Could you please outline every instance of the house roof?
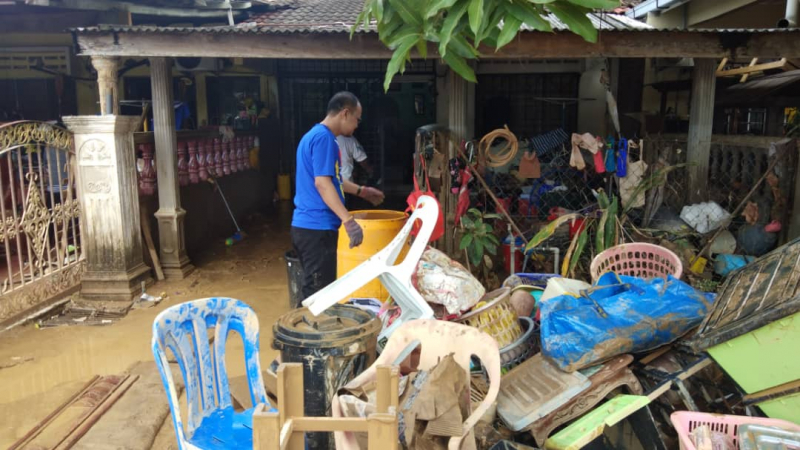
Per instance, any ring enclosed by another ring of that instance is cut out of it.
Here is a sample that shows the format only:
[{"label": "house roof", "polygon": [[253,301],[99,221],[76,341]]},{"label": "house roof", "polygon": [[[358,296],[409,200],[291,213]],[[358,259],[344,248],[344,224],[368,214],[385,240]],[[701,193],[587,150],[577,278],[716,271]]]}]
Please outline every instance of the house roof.
[{"label": "house roof", "polygon": [[[310,32],[321,33],[336,32],[349,33],[364,5],[364,0],[286,0],[284,7],[271,11],[253,15],[247,20],[237,25],[237,28],[257,29],[264,33],[281,33]],[[597,29],[604,30],[643,30],[654,28],[644,23],[621,15],[605,13],[590,13],[589,17]],[[561,31],[567,30],[567,26],[551,14],[547,18],[554,30]],[[529,27],[523,25],[523,30],[532,31]],[[372,25],[368,31],[376,31]]]}]

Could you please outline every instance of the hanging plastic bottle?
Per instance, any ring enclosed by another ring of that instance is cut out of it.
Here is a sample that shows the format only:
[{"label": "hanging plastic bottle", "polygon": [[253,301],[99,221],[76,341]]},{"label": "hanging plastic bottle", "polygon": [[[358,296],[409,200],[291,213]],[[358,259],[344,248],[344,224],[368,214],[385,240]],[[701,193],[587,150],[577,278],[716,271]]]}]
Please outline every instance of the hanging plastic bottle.
[{"label": "hanging plastic bottle", "polygon": [[607,140],[605,158],[605,166],[606,172],[610,173],[614,173],[616,170],[615,139],[610,135]]},{"label": "hanging plastic bottle", "polygon": [[593,160],[596,173],[600,174],[605,173],[604,152],[604,145],[601,138],[597,138],[598,147],[598,151],[593,154]]},{"label": "hanging plastic bottle", "polygon": [[617,177],[623,178],[627,176],[628,142],[626,138],[621,138],[618,144],[618,148],[616,165]]}]

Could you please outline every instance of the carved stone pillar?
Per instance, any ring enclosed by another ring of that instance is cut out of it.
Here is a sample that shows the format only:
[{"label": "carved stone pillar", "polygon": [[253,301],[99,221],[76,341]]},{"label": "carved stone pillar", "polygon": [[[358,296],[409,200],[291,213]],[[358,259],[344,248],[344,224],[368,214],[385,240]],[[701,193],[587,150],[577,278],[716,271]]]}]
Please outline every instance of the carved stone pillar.
[{"label": "carved stone pillar", "polygon": [[181,207],[177,163],[177,138],[173,103],[172,60],[167,58],[155,57],[150,59],[152,96],[153,100],[154,136],[156,147],[156,159],[158,186],[159,210],[155,213],[159,226],[161,264],[166,278],[182,279],[194,269],[186,253],[184,235],[184,219],[186,212]]},{"label": "carved stone pillar", "polygon": [[139,123],[139,116],[76,116],[63,118],[64,123],[74,134],[76,154],[77,182],[82,215],[81,241],[84,248],[86,263],[81,285],[81,300],[92,300],[130,302],[133,296],[140,291],[140,282],[149,279],[149,268],[143,263],[135,154],[134,150],[133,133]]},{"label": "carved stone pillar", "polygon": [[98,74],[98,82],[99,98],[101,115],[107,115],[111,114],[115,115],[119,115],[118,77],[119,58],[113,57],[100,57],[94,56],[91,60],[94,67]]}]

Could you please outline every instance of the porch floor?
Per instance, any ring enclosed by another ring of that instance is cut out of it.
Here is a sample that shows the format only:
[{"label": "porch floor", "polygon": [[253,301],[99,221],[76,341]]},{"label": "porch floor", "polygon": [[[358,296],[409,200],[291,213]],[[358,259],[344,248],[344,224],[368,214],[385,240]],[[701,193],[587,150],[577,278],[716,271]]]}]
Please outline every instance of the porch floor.
[{"label": "porch floor", "polygon": [[[122,373],[136,361],[153,361],[150,344],[153,320],[157,314],[168,307],[185,301],[212,296],[225,296],[240,299],[252,306],[257,313],[261,327],[261,366],[266,369],[277,354],[271,347],[272,323],[289,308],[286,270],[283,255],[290,247],[289,227],[292,205],[282,204],[278,214],[269,219],[257,219],[246,225],[247,239],[232,247],[225,247],[222,238],[210,244],[203,253],[194,257],[195,271],[184,280],[158,283],[148,289],[148,293],[159,296],[163,291],[168,297],[155,307],[131,310],[126,317],[108,326],[68,326],[38,329],[31,323],[0,334],[0,408],[0,448],[7,448],[95,375],[108,375]],[[244,358],[241,340],[234,338],[229,341],[227,357],[229,377],[244,375]]]}]

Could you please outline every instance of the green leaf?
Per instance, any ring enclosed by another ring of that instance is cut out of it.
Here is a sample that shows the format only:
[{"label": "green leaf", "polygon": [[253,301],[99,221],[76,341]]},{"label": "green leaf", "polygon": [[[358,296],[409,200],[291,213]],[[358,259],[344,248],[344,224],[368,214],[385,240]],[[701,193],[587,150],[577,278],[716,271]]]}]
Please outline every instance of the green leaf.
[{"label": "green leaf", "polygon": [[459,250],[463,250],[469,246],[472,242],[474,238],[475,237],[471,234],[467,234],[463,235],[461,240],[459,244]]},{"label": "green leaf", "polygon": [[580,234],[577,245],[573,254],[569,266],[569,274],[573,274],[576,266],[588,242],[588,227],[584,227],[583,231]]},{"label": "green leaf", "polygon": [[618,0],[567,0],[568,2],[578,6],[587,8],[592,9],[612,9],[620,6],[621,2]]},{"label": "green leaf", "polygon": [[516,0],[506,5],[507,11],[533,29],[540,31],[552,31],[552,28],[549,22],[542,17],[538,11],[531,5],[524,2],[520,2]]},{"label": "green leaf", "polygon": [[477,259],[479,262],[481,258],[482,259],[484,252],[484,246],[482,241],[477,239],[473,241],[473,245],[477,252]]},{"label": "green leaf", "polygon": [[417,42],[416,46],[418,54],[422,57],[422,58],[427,59],[427,41],[424,39],[419,39]]},{"label": "green leaf", "polygon": [[365,9],[361,11],[355,22],[351,28],[350,33],[350,39],[352,40],[353,36],[357,29],[361,24],[365,17],[368,17],[369,10],[365,7]]},{"label": "green leaf", "polygon": [[[453,52],[451,52],[442,58],[448,66],[463,78],[468,81],[475,83],[477,82],[474,71],[466,62],[463,58]],[[386,86],[388,90],[388,83]]]},{"label": "green leaf", "polygon": [[397,11],[397,12],[405,23],[418,29],[422,27],[423,21],[419,11],[415,11],[407,2],[406,0],[388,0],[390,5],[394,7]]},{"label": "green leaf", "polygon": [[454,6],[447,14],[443,23],[439,36],[440,43],[439,48],[439,53],[443,59],[446,54],[447,47],[456,27],[467,10],[469,0],[458,0]]},{"label": "green leaf", "polygon": [[476,245],[473,245],[468,248],[468,254],[470,262],[475,266],[479,265],[483,255],[482,248],[479,253]]},{"label": "green leaf", "polygon": [[492,255],[496,255],[497,249],[497,245],[493,243],[488,241],[484,241],[483,244],[485,248],[486,252],[487,252]]},{"label": "green leaf", "polygon": [[468,229],[474,228],[474,224],[473,220],[468,217],[468,215],[462,215],[460,219],[461,225]]},{"label": "green leaf", "polygon": [[598,205],[600,209],[606,209],[610,206],[610,201],[608,197],[604,191],[600,190],[598,194]]},{"label": "green leaf", "polygon": [[521,20],[515,16],[509,14],[505,17],[502,30],[498,38],[496,47],[498,50],[502,47],[509,43],[517,34],[522,24]]},{"label": "green leaf", "polygon": [[454,51],[458,56],[468,59],[475,59],[479,54],[475,48],[461,35],[455,35],[451,40],[449,45],[450,49]]},{"label": "green leaf", "polygon": [[616,226],[617,222],[618,199],[615,195],[610,205],[606,212],[608,216],[605,232],[605,248],[611,248],[615,243]]},{"label": "green leaf", "polygon": [[546,7],[573,32],[581,36],[587,41],[596,44],[598,32],[586,14],[592,10],[578,6],[571,3],[558,2],[549,4]]},{"label": "green leaf", "polygon": [[387,42],[385,42],[385,45],[392,50],[396,49],[413,37],[415,44],[419,35],[415,29],[409,26],[404,26],[397,30],[389,37],[387,37]]},{"label": "green leaf", "polygon": [[470,2],[468,11],[470,28],[473,33],[477,36],[480,30],[483,18],[484,12],[484,0],[471,0]]},{"label": "green leaf", "polygon": [[382,22],[384,15],[384,0],[375,0],[375,7],[374,11],[376,19],[378,23]]},{"label": "green leaf", "polygon": [[564,215],[552,221],[540,230],[528,243],[525,248],[525,252],[528,252],[540,244],[553,235],[557,228],[568,221],[581,217],[581,215],[576,213]]},{"label": "green leaf", "polygon": [[425,18],[427,19],[432,17],[439,13],[441,10],[446,9],[451,7],[455,4],[456,0],[434,0],[429,6]]},{"label": "green leaf", "polygon": [[537,4],[548,4],[554,2],[558,0],[526,0],[530,3]]},{"label": "green leaf", "polygon": [[491,1],[484,2],[484,18],[480,26],[479,32],[475,35],[474,44],[476,49],[490,33],[492,29],[497,29],[500,22],[506,14],[506,10],[503,6],[505,2]]},{"label": "green leaf", "polygon": [[408,58],[411,49],[419,39],[419,36],[411,34],[406,36],[400,41],[391,58],[388,64],[384,82],[384,89],[387,93],[394,75],[398,72],[403,72],[405,67],[405,63]]}]

